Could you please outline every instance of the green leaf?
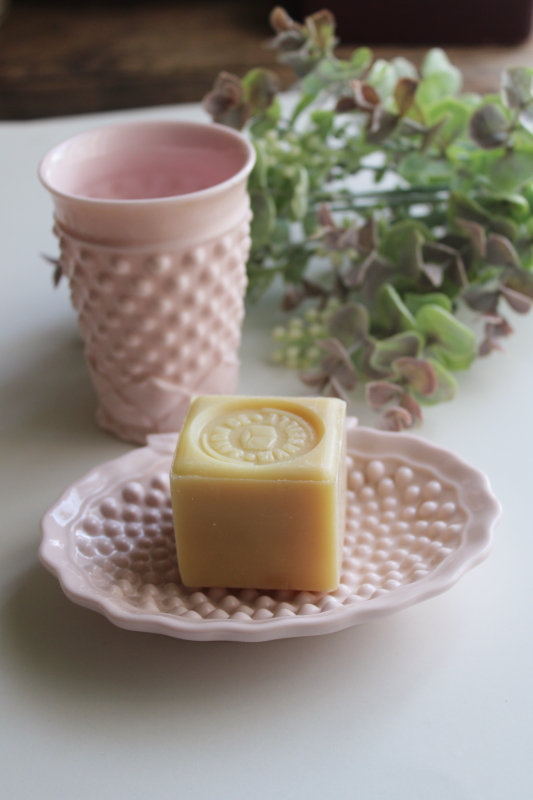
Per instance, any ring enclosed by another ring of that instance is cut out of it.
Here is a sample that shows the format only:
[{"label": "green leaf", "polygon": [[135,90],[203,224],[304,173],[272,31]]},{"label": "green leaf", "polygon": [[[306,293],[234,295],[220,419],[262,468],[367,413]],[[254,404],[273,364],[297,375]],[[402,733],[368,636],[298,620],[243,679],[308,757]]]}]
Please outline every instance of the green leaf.
[{"label": "green leaf", "polygon": [[426,352],[428,356],[434,358],[448,369],[455,370],[467,369],[475,358],[477,353],[476,337],[471,330],[439,305],[423,305],[416,315],[416,320],[419,330],[427,337]]},{"label": "green leaf", "polygon": [[452,166],[446,158],[436,158],[424,152],[419,152],[415,151],[410,153],[401,160],[398,167],[399,174],[407,181],[412,184],[424,185],[439,184],[445,183],[451,178],[452,172]]},{"label": "green leaf", "polygon": [[426,121],[429,126],[435,125],[442,120],[444,120],[436,136],[436,142],[443,147],[447,147],[452,142],[466,131],[470,116],[470,110],[467,104],[456,98],[446,98],[433,104],[426,109]]},{"label": "green leaf", "polygon": [[250,260],[247,265],[248,281],[247,294],[247,298],[251,303],[256,302],[269,287],[273,281],[277,274],[277,270],[273,269],[268,269],[256,262]]},{"label": "green leaf", "polygon": [[431,239],[431,232],[423,223],[413,219],[408,219],[394,224],[389,227],[384,235],[380,252],[396,264],[400,265],[405,250],[411,246],[412,238],[414,232],[419,233],[423,239]]},{"label": "green leaf", "polygon": [[411,313],[415,316],[419,310],[424,305],[437,305],[451,313],[452,311],[452,305],[451,301],[447,295],[440,293],[434,292],[422,295],[411,293],[407,293],[404,297],[405,304]]},{"label": "green leaf", "polygon": [[414,331],[402,333],[383,339],[374,342],[374,349],[370,358],[370,366],[380,374],[389,376],[395,373],[393,362],[397,359],[403,357],[418,357],[422,349],[424,342],[423,337],[418,333]]},{"label": "green leaf", "polygon": [[395,87],[398,77],[394,66],[384,59],[377,59],[374,63],[366,79],[366,81],[376,89],[381,99],[385,100],[391,96]]},{"label": "green leaf", "polygon": [[416,96],[416,101],[419,106],[424,109],[456,93],[457,89],[457,80],[453,75],[445,72],[436,72],[423,78],[419,85]]},{"label": "green leaf", "polygon": [[488,224],[489,231],[506,237],[512,242],[516,241],[519,231],[518,225],[512,220],[508,218],[499,216],[494,216]]},{"label": "green leaf", "polygon": [[314,234],[317,230],[319,226],[316,211],[313,209],[307,212],[303,220],[303,229],[306,236],[308,237]]},{"label": "green leaf", "polygon": [[335,116],[334,112],[327,110],[316,110],[311,113],[310,117],[311,121],[315,127],[315,130],[318,136],[324,141],[330,133],[334,124]]},{"label": "green leaf", "polygon": [[490,172],[490,177],[495,190],[503,192],[513,192],[533,179],[533,151],[513,151],[508,153],[493,163]]},{"label": "green leaf", "polygon": [[507,108],[514,109],[524,108],[532,101],[532,85],[533,69],[526,67],[513,67],[502,72],[501,87],[502,101]]},{"label": "green leaf", "polygon": [[255,190],[250,193],[251,208],[253,216],[251,224],[251,234],[254,248],[255,247],[268,243],[270,234],[273,229],[276,217],[276,207],[273,199],[268,193]]},{"label": "green leaf", "polygon": [[411,330],[417,330],[417,325],[416,320],[404,303],[396,290],[391,284],[385,283],[378,292],[375,317],[376,322],[383,330],[391,332]]},{"label": "green leaf", "polygon": [[481,205],[468,195],[460,192],[452,192],[449,198],[448,205],[448,210],[450,218],[454,220],[459,217],[484,225],[491,221],[491,216]]},{"label": "green leaf", "polygon": [[415,65],[410,61],[403,57],[395,57],[390,62],[395,70],[398,78],[411,78],[415,80],[419,78],[418,72]]},{"label": "green leaf", "polygon": [[270,106],[263,112],[256,115],[253,122],[250,127],[250,132],[252,136],[260,138],[264,136],[266,132],[276,127],[281,117],[281,105],[279,102],[278,98],[274,98]]},{"label": "green leaf", "polygon": [[290,226],[287,220],[278,218],[275,222],[270,237],[270,242],[275,245],[282,245],[287,244],[290,240]]},{"label": "green leaf", "polygon": [[301,244],[295,243],[287,247],[285,252],[286,260],[283,269],[284,277],[287,282],[296,284],[300,282],[303,276],[309,260],[312,254]]},{"label": "green leaf", "polygon": [[297,178],[294,184],[293,193],[290,202],[290,208],[292,216],[294,220],[300,220],[304,218],[308,210],[309,188],[309,175],[305,167],[299,166],[297,174]]},{"label": "green leaf", "polygon": [[428,361],[434,370],[437,381],[437,386],[434,392],[429,396],[417,395],[418,401],[422,404],[431,405],[452,400],[456,393],[458,386],[456,379],[440,362],[430,358]]},{"label": "green leaf", "polygon": [[256,153],[256,161],[248,181],[248,187],[249,191],[256,189],[265,190],[267,186],[268,156],[265,141],[253,141],[253,145]]},{"label": "green leaf", "polygon": [[482,207],[486,209],[491,214],[503,217],[510,217],[517,222],[521,222],[527,220],[531,215],[531,210],[528,202],[523,195],[516,193],[491,193],[478,196],[478,201]]},{"label": "green leaf", "polygon": [[299,100],[291,116],[291,123],[293,124],[302,112],[304,110],[315,101],[325,85],[324,81],[314,71],[307,75],[302,82],[302,86]]},{"label": "green leaf", "polygon": [[254,112],[259,111],[266,111],[272,103],[278,89],[277,83],[277,79],[274,73],[269,70],[261,68],[254,68],[243,77],[242,82],[245,100],[249,102]]},{"label": "green leaf", "polygon": [[354,50],[350,58],[350,66],[356,73],[353,77],[360,77],[368,68],[372,62],[373,54],[369,48],[365,47],[360,47]]},{"label": "green leaf", "polygon": [[440,75],[444,74],[448,76],[450,89],[448,94],[458,94],[462,87],[463,80],[461,71],[450,62],[444,50],[437,48],[432,48],[426,55],[422,63],[421,69],[421,73],[424,79],[436,75]]}]

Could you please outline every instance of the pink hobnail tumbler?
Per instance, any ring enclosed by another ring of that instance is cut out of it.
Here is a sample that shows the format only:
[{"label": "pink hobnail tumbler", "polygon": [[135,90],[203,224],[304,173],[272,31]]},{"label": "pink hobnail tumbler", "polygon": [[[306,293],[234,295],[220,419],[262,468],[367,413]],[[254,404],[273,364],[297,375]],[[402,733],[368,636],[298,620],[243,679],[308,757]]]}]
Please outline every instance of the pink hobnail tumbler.
[{"label": "pink hobnail tumbler", "polygon": [[245,184],[254,163],[254,148],[239,133],[219,125],[178,122],[145,122],[114,125],[78,135],[56,146],[44,157],[39,170],[40,179],[53,196],[55,208],[55,232],[60,242],[60,265],[69,279],[73,306],[77,310],[87,361],[98,398],[97,423],[124,439],[144,443],[149,433],[178,430],[193,394],[231,394],[237,387],[239,363],[238,352],[243,314],[251,212]]}]

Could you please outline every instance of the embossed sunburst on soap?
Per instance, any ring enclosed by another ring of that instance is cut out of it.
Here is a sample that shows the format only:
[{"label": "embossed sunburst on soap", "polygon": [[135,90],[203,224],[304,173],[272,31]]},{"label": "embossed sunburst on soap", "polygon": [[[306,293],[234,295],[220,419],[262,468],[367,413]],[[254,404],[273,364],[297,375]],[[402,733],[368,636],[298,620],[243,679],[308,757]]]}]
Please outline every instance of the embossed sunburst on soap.
[{"label": "embossed sunburst on soap", "polygon": [[193,399],[178,443],[171,471],[171,489],[179,567],[184,585],[192,586],[329,591],[339,585],[344,528],[346,482],[345,475],[345,403],[333,398],[300,398],[203,396]]}]

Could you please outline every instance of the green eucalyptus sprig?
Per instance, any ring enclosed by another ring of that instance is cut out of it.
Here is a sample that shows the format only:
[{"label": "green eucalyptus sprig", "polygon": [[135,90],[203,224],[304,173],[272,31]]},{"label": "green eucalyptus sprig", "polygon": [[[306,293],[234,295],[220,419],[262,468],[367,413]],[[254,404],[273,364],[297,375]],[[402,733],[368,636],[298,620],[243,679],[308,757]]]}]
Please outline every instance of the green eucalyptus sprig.
[{"label": "green eucalyptus sprig", "polygon": [[[241,129],[247,126],[258,156],[249,184],[253,216],[251,255],[248,263],[249,295],[257,299],[277,275],[287,284],[282,307],[291,312],[303,306],[303,313],[274,330],[276,362],[300,370],[303,382],[317,391],[343,397],[364,382],[367,402],[379,414],[378,425],[397,431],[422,421],[421,406],[452,399],[458,386],[453,373],[468,368],[477,356],[490,354],[512,330],[504,315],[505,305],[522,314],[529,310],[533,300],[533,70],[522,67],[504,71],[500,95],[484,97],[462,91],[462,75],[441,49],[429,50],[419,71],[407,59],[375,60],[368,48],[356,48],[349,59],[336,58],[335,17],[324,9],[298,24],[279,6],[270,15],[276,37],[269,43],[299,79],[299,95],[289,114],[283,114],[274,73],[256,68],[242,78],[222,72],[203,104],[216,121]],[[463,308],[485,321],[482,341],[457,315]],[[361,173],[373,176],[374,189],[358,192],[352,179]]]}]

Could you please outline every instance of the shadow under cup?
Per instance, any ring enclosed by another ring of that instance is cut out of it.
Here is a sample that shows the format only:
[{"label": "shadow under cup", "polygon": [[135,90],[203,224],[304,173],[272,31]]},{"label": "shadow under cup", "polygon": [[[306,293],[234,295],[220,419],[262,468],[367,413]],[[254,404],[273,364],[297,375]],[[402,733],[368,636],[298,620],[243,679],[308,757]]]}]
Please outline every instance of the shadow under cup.
[{"label": "shadow under cup", "polygon": [[98,397],[97,421],[123,439],[143,443],[150,433],[179,430],[192,394],[232,394],[237,387],[239,362],[237,357],[244,309],[247,260],[250,246],[249,225],[251,216],[246,186],[255,158],[253,147],[240,134],[223,126],[178,122],[147,122],[116,125],[84,133],[55,146],[42,160],[38,174],[55,201],[55,232],[60,242],[60,264],[68,278],[89,368]]}]

